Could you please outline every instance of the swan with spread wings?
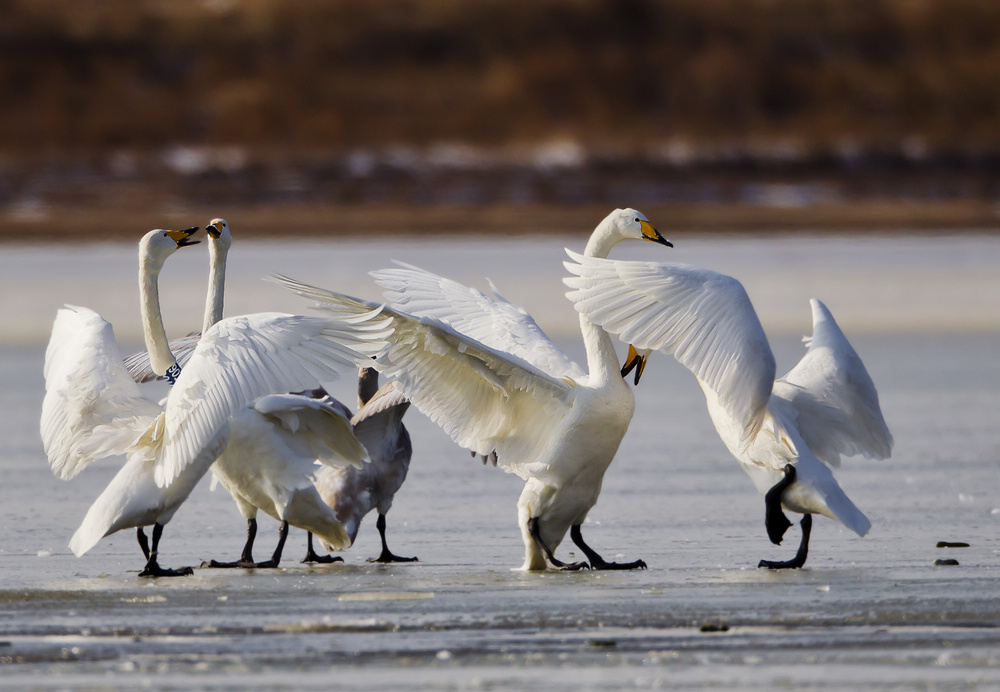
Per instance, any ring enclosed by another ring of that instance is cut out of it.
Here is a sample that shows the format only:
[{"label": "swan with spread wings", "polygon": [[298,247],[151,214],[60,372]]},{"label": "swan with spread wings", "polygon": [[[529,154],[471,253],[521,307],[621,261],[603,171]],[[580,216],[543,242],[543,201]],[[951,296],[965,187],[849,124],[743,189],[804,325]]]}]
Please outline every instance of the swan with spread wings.
[{"label": "swan with spread wings", "polygon": [[811,301],[813,329],[805,356],[784,377],[776,379],[776,362],[756,313],[743,286],[733,277],[688,265],[601,259],[568,252],[572,261],[564,264],[572,276],[563,280],[571,290],[567,295],[581,315],[630,344],[626,369],[637,364],[636,384],[647,354],[655,349],[671,355],[695,375],[705,394],[710,416],[723,442],[765,496],[765,525],[770,539],[777,545],[791,524],[780,508],[803,514],[801,542],[796,557],[787,561],[761,561],[759,566],[775,569],[801,567],[806,560],[813,513],[836,519],[863,537],[872,525],[836,482],[831,469],[839,466],[841,456],[857,455],[879,459],[890,456],[893,440],[881,412],[877,392],[866,368],[825,305],[815,298]]},{"label": "swan with spread wings", "polygon": [[[373,363],[415,407],[444,429],[459,445],[482,455],[495,455],[499,465],[526,481],[518,503],[518,519],[525,548],[524,570],[563,569],[633,569],[646,567],[642,559],[622,564],[606,561],[582,539],[581,525],[598,498],[604,476],[626,432],[634,410],[634,396],[621,375],[611,335],[582,315],[579,320],[588,360],[586,370],[570,361],[522,309],[429,273],[407,267],[372,273],[378,282],[388,287],[389,306],[382,313],[392,319],[391,347]],[[642,214],[632,209],[615,209],[592,232],[584,254],[605,257],[618,242],[631,238],[669,245]],[[277,280],[326,309],[368,311],[378,304],[334,293],[278,276]],[[566,564],[553,554],[567,532],[589,561]]]}]

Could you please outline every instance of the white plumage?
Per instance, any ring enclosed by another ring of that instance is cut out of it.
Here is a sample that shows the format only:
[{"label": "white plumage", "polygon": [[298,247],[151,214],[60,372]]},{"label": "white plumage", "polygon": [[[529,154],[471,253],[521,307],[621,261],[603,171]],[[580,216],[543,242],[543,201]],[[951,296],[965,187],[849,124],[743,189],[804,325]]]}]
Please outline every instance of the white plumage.
[{"label": "white plumage", "polygon": [[564,264],[573,276],[564,280],[572,290],[566,294],[580,313],[640,350],[663,350],[694,373],[706,396],[709,412],[720,436],[763,494],[794,478],[779,494],[782,506],[804,514],[819,513],[838,520],[860,535],[867,533],[871,523],[840,488],[829,468],[838,466],[841,455],[861,454],[875,459],[889,456],[893,441],[881,413],[876,390],[862,362],[827,309],[819,300],[812,299],[813,331],[805,356],[785,377],[775,380],[775,361],[760,322],[742,285],[732,277],[685,265],[599,259],[567,251],[573,261]]},{"label": "white plumage", "polygon": [[[379,281],[396,281],[389,297],[406,306],[411,285],[415,296],[406,309],[425,311],[426,317],[387,307],[384,314],[392,317],[394,330],[390,348],[375,364],[418,409],[442,427],[458,444],[484,456],[495,452],[501,466],[526,480],[517,508],[526,552],[522,569],[581,567],[587,564],[566,565],[552,555],[568,530],[595,568],[644,567],[642,561],[621,565],[606,562],[582,541],[580,526],[599,495],[602,479],[627,429],[634,409],[633,394],[621,378],[613,343],[607,333],[582,316],[580,322],[588,359],[588,370],[572,366],[525,313],[507,303],[418,270],[404,268],[374,274]],[[623,238],[644,239],[667,244],[640,213],[630,209],[614,211],[593,231],[585,254],[604,256]],[[279,277],[286,286],[328,308],[367,311],[375,305]],[[512,321],[517,326],[496,328],[490,322]],[[435,297],[443,288],[456,294]],[[423,305],[429,294],[435,305]]]},{"label": "white plumage", "polygon": [[[247,538],[240,558],[232,562],[210,561],[205,565],[215,567],[275,567],[279,565],[289,525],[314,533],[331,549],[345,549],[352,541],[335,513],[317,492],[312,482],[322,467],[360,466],[369,459],[367,451],[355,437],[350,422],[339,407],[312,397],[298,394],[274,394],[256,400],[249,406],[238,409],[229,421],[227,443],[210,468],[214,483],[220,483],[229,492],[247,523]],[[207,332],[224,317],[226,260],[233,241],[231,231],[225,219],[215,218],[205,226],[209,237],[210,269],[203,331]],[[256,563],[252,554],[257,528],[257,511],[262,511],[281,523],[278,543],[270,559]],[[141,382],[155,378],[147,352],[128,357],[126,364],[135,380]],[[201,334],[196,333],[169,342],[180,364],[184,365],[197,345]]]},{"label": "white plumage", "polygon": [[143,575],[172,574],[156,563],[159,534],[225,445],[231,415],[260,396],[313,386],[318,380],[332,381],[344,366],[353,369],[383,348],[387,322],[376,313],[329,316],[325,318],[269,313],[241,316],[221,321],[204,334],[181,372],[166,341],[159,309],[158,277],[164,262],[187,239],[178,240],[175,232],[156,230],[146,234],[140,244],[140,293],[144,331],[154,371],[176,380],[162,406],[145,401],[126,371],[109,324],[90,309],[66,307],[58,312],[45,360],[46,392],[41,423],[42,439],[54,473],[65,478],[76,474],[94,459],[124,453],[128,462],[94,503],[70,544],[76,555],[84,554],[104,536],[129,526],[140,528],[140,541],[146,551],[141,526],[154,525],[153,543]]}]

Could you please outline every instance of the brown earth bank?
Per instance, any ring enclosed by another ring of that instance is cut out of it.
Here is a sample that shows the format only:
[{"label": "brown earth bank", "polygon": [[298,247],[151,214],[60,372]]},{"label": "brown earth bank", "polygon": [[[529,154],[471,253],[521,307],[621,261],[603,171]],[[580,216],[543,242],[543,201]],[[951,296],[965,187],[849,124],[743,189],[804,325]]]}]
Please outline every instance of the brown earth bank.
[{"label": "brown earth bank", "polygon": [[[277,240],[299,238],[327,238],[376,239],[402,235],[449,235],[471,239],[484,236],[553,233],[586,235],[613,207],[589,204],[574,206],[513,206],[509,205],[408,207],[368,205],[340,206],[261,206],[242,209],[199,206],[120,214],[112,210],[51,210],[0,216],[0,242],[40,243],[65,241],[83,243],[113,240],[133,241],[150,228],[178,228],[203,225],[216,216],[224,216],[242,238]],[[889,203],[867,202],[850,205],[819,205],[802,208],[757,207],[745,205],[651,204],[640,208],[664,234],[722,234],[827,233],[841,234],[970,232],[996,234],[1000,231],[1000,209],[990,203],[964,201],[943,203]]]}]

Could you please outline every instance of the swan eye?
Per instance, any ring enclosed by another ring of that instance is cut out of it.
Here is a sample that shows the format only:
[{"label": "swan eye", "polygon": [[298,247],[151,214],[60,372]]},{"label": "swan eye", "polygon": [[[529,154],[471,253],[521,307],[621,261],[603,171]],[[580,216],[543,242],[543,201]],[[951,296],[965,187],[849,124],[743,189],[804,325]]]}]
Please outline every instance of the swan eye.
[{"label": "swan eye", "polygon": [[637,217],[633,220],[637,223],[639,223],[641,222],[639,218]]}]

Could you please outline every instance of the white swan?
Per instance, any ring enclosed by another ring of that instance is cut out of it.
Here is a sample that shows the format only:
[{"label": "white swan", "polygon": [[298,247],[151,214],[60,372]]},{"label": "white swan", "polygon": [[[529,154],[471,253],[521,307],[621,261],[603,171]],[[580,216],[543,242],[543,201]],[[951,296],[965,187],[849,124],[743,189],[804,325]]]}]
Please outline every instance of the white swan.
[{"label": "white swan", "polygon": [[[633,394],[620,375],[614,344],[606,332],[581,315],[580,324],[588,358],[586,374],[553,345],[526,313],[500,299],[494,300],[450,281],[447,285],[470,299],[463,299],[434,316],[414,316],[394,308],[385,310],[395,326],[390,349],[374,364],[420,410],[441,426],[458,444],[484,456],[495,452],[500,465],[526,481],[518,503],[518,517],[526,550],[522,569],[635,568],[646,567],[641,560],[625,564],[608,563],[583,542],[580,526],[598,498],[604,473],[613,459],[634,411]],[[669,245],[641,213],[628,209],[614,211],[595,228],[585,249],[588,256],[606,256],[613,246],[624,239],[642,239]],[[369,311],[373,304],[315,288],[283,277],[275,277],[291,289],[327,308]],[[484,324],[513,317],[518,313],[516,337],[501,328],[493,332],[495,346],[460,332],[465,323]],[[395,269],[397,302],[404,303],[408,287],[440,285],[444,280],[419,270]],[[566,565],[552,555],[567,531],[590,561]],[[442,321],[453,317],[457,327]],[[381,281],[385,273],[374,273]]]},{"label": "white swan", "polygon": [[[332,316],[328,319],[273,313],[246,315],[221,321],[203,335],[182,372],[168,346],[160,314],[157,280],[165,260],[180,246],[174,232],[158,230],[146,234],[140,243],[140,292],[144,332],[153,370],[174,383],[163,406],[144,399],[125,369],[109,323],[89,309],[67,307],[58,312],[45,360],[46,393],[41,420],[42,439],[54,473],[69,479],[95,459],[118,454],[128,456],[125,465],[91,507],[69,546],[80,556],[104,537],[121,529],[135,527],[148,563],[139,576],[174,576],[190,570],[166,570],[157,565],[158,545],[162,530],[225,445],[231,414],[263,395],[302,388],[334,379],[343,367],[364,363],[384,347],[387,321],[373,313]],[[153,524],[153,543],[150,549],[141,528]]]},{"label": "white swan", "polygon": [[[354,433],[369,452],[371,463],[358,467],[324,467],[316,471],[315,485],[322,498],[334,511],[346,530],[351,545],[356,538],[363,517],[376,508],[378,516],[376,523],[382,545],[380,555],[367,561],[380,563],[417,561],[417,557],[403,557],[393,554],[386,543],[386,516],[392,505],[394,497],[404,482],[407,475],[412,453],[410,435],[401,421],[410,404],[391,381],[379,388],[377,371],[373,368],[365,368],[360,371],[358,393],[358,412],[350,418]],[[314,555],[311,540],[306,561],[329,562],[332,558]],[[330,397],[327,402],[335,406],[343,405]]]},{"label": "white swan", "polygon": [[[247,538],[240,559],[234,562],[209,561],[211,567],[278,567],[289,525],[308,531],[318,536],[329,549],[345,549],[352,540],[334,511],[317,491],[313,481],[320,468],[356,467],[370,460],[368,453],[355,436],[350,421],[338,408],[318,398],[296,394],[269,395],[238,411],[230,421],[229,444],[211,467],[212,477],[227,489],[247,523]],[[207,226],[212,270],[206,307],[205,330],[223,317],[226,257],[232,242],[231,232],[225,219],[215,218]],[[255,562],[251,553],[257,528],[256,516],[259,509],[280,522],[278,543],[269,561]]]},{"label": "white swan", "polygon": [[823,303],[812,299],[813,333],[805,356],[785,377],[775,380],[775,361],[760,322],[742,285],[732,277],[685,265],[599,259],[568,252],[573,261],[564,264],[573,276],[563,280],[572,290],[566,294],[581,314],[631,344],[629,361],[640,351],[659,350],[672,355],[695,374],[706,396],[709,413],[722,440],[766,498],[766,528],[773,543],[779,543],[789,524],[780,507],[803,514],[801,544],[796,558],[785,562],[761,561],[760,566],[772,568],[800,568],[806,559],[813,512],[834,518],[863,537],[871,523],[840,488],[829,468],[839,466],[841,455],[861,454],[872,459],[889,457],[893,441],[881,412],[875,387],[862,362]]},{"label": "white swan", "polygon": [[[351,541],[333,509],[326,504],[312,483],[318,470],[317,463],[334,467],[360,466],[369,459],[367,452],[354,435],[350,421],[340,409],[316,398],[295,394],[275,394],[263,397],[235,412],[230,420],[227,444],[210,468],[214,483],[221,483],[231,495],[247,524],[247,537],[239,559],[231,562],[211,560],[202,564],[209,567],[269,568],[279,566],[289,525],[317,534],[329,548],[345,549]],[[232,233],[226,220],[216,217],[204,227],[209,236],[210,270],[203,333],[223,319],[227,257],[232,244]],[[263,511],[280,523],[278,543],[270,559],[256,563],[252,553],[256,535],[258,511]],[[141,382],[154,378],[147,353],[137,353],[125,361],[134,379]],[[182,366],[197,345],[201,332],[169,342]]]}]

